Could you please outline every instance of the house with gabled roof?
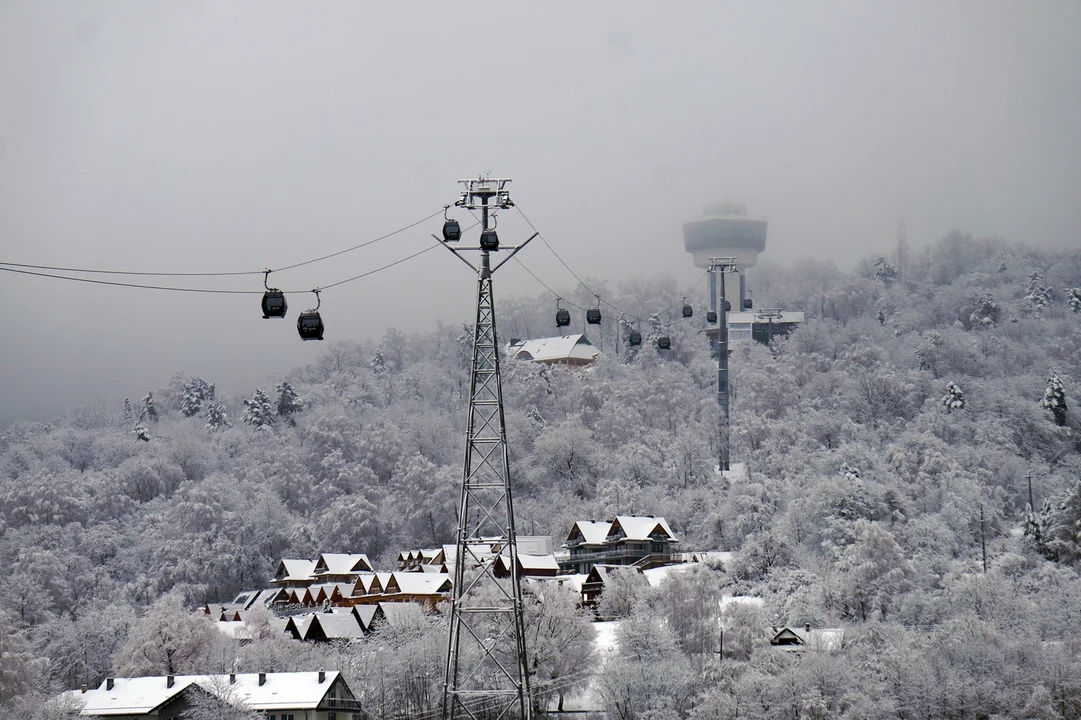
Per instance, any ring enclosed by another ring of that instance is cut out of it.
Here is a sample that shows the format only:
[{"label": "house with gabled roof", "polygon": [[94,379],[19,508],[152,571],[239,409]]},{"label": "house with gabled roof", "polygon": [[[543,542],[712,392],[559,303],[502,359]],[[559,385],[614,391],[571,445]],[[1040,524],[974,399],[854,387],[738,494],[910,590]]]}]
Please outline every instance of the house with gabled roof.
[{"label": "house with gabled roof", "polygon": [[360,714],[362,709],[345,680],[338,671],[255,673],[216,675],[157,676],[136,678],[107,678],[98,688],[72,691],[66,693],[83,707],[79,715],[120,720],[137,720],[141,718],[182,718],[188,712],[196,694],[219,695],[226,693],[248,708],[267,717],[273,715],[284,718],[290,715],[317,720],[328,720],[333,716],[342,720],[351,713]]},{"label": "house with gabled roof", "polygon": [[530,340],[512,339],[506,349],[508,355],[516,359],[548,364],[563,364],[575,366],[582,366],[592,364],[600,354],[600,350],[590,342],[584,334],[575,334],[566,336],[542,338]]},{"label": "house with gabled roof", "polygon": [[320,612],[313,615],[303,639],[307,641],[323,642],[339,640],[356,640],[362,638],[365,631],[355,614],[349,613]]},{"label": "house with gabled roof", "polygon": [[366,555],[362,553],[349,554],[337,553],[321,553],[315,562],[312,574],[316,583],[353,583],[357,574],[365,572],[372,572],[373,568]]},{"label": "house with gabled roof", "polygon": [[[553,555],[533,555],[518,552],[518,577],[555,577],[558,573],[559,567]],[[511,575],[510,558],[508,552],[504,552],[496,558],[492,573],[498,578],[507,578]]]},{"label": "house with gabled roof", "polygon": [[642,568],[667,564],[673,561],[674,544],[680,542],[664,518],[649,516],[617,516],[614,520],[606,522],[590,521],[576,521],[572,527],[564,546],[568,553],[560,562],[560,572],[586,574],[594,564],[625,565],[635,564]]},{"label": "house with gabled roof", "polygon": [[280,587],[293,588],[307,587],[315,582],[313,575],[316,561],[314,560],[288,558],[280,560],[278,567],[271,583]]},{"label": "house with gabled roof", "polygon": [[810,650],[816,652],[832,652],[841,648],[843,644],[845,632],[843,628],[812,628],[810,624],[806,624],[802,627],[773,627],[770,642],[772,646],[788,651],[801,652]]}]

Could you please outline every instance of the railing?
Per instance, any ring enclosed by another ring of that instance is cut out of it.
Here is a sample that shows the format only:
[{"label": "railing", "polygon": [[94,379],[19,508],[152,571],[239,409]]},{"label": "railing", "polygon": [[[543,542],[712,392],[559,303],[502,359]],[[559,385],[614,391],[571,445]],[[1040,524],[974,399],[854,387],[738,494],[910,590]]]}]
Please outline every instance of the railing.
[{"label": "railing", "polygon": [[[643,557],[641,553],[628,550],[618,550],[614,551],[604,551],[576,554],[560,560],[560,564],[569,565],[575,565],[581,563],[588,563],[593,564],[602,563],[607,560],[637,560]],[[666,558],[665,562],[672,562],[668,558],[677,557],[682,554],[662,553],[649,553],[646,557]]]},{"label": "railing", "polygon": [[342,710],[356,712],[360,712],[362,709],[360,701],[355,699],[335,698],[325,698],[318,709],[337,710]]}]

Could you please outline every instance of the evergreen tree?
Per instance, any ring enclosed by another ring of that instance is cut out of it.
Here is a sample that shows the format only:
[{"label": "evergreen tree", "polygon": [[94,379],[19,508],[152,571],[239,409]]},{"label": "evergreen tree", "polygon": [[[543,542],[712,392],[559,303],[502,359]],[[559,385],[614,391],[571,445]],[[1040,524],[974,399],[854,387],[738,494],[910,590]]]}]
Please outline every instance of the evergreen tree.
[{"label": "evergreen tree", "polygon": [[1070,309],[1075,313],[1081,313],[1081,287],[1070,289],[1067,294],[1067,299]]},{"label": "evergreen tree", "polygon": [[386,371],[386,361],[383,353],[381,349],[377,349],[370,365],[371,370],[376,374],[380,374]]},{"label": "evergreen tree", "polygon": [[154,401],[152,391],[148,391],[147,395],[142,400],[142,407],[139,418],[140,423],[143,419],[147,419],[153,422],[157,422],[158,418],[158,413]]},{"label": "evergreen tree", "polygon": [[181,412],[186,417],[192,417],[200,413],[206,404],[214,400],[215,394],[215,384],[209,384],[201,378],[194,377],[189,379],[182,385],[181,398]]},{"label": "evergreen tree", "polygon": [[124,398],[123,405],[123,418],[126,424],[132,422],[134,418],[133,411],[129,398]]},{"label": "evergreen tree", "polygon": [[897,268],[882,257],[878,257],[874,260],[875,271],[873,279],[882,282],[888,286],[892,284],[898,278],[898,272]]},{"label": "evergreen tree", "polygon": [[1041,403],[1041,407],[1051,412],[1054,418],[1055,424],[1063,428],[1066,424],[1067,416],[1067,405],[1063,386],[1055,371],[1053,369],[1048,378],[1046,388]]},{"label": "evergreen tree", "polygon": [[1048,548],[1048,540],[1051,536],[1052,516],[1052,505],[1046,498],[1038,514],[1031,506],[1027,506],[1025,521],[1023,527],[1024,544],[1031,550],[1053,560],[1057,558]]},{"label": "evergreen tree", "polygon": [[985,327],[992,327],[998,322],[1001,316],[1001,307],[995,300],[993,295],[988,293],[980,296],[976,299],[975,308],[970,315],[969,319],[972,326]]},{"label": "evergreen tree", "polygon": [[1051,512],[1044,537],[1046,548],[1045,555],[1059,562],[1074,564],[1081,561],[1081,483],[1079,483],[1067,495],[1064,499],[1057,503],[1055,509]]},{"label": "evergreen tree", "polygon": [[299,412],[303,409],[303,402],[298,396],[295,391],[287,381],[284,381],[276,387],[278,393],[277,408],[277,414],[282,417],[287,417]]},{"label": "evergreen tree", "polygon": [[1053,288],[1042,286],[1043,276],[1037,270],[1029,275],[1029,284],[1027,293],[1024,299],[1029,303],[1033,313],[1038,313],[1049,306]]},{"label": "evergreen tree", "polygon": [[251,400],[244,400],[245,410],[243,418],[245,423],[255,426],[257,428],[267,428],[273,425],[275,418],[272,405],[267,395],[260,389],[256,389]]},{"label": "evergreen tree", "polygon": [[962,389],[956,383],[948,382],[946,389],[946,395],[942,397],[941,404],[946,408],[947,412],[954,410],[959,410],[965,408],[965,400]]},{"label": "evergreen tree", "polygon": [[214,401],[208,404],[206,408],[205,415],[207,422],[205,426],[208,430],[215,431],[223,429],[229,426],[228,420],[224,403]]},{"label": "evergreen tree", "polygon": [[148,442],[150,440],[150,436],[148,430],[140,423],[138,423],[132,432],[136,437],[139,440]]}]

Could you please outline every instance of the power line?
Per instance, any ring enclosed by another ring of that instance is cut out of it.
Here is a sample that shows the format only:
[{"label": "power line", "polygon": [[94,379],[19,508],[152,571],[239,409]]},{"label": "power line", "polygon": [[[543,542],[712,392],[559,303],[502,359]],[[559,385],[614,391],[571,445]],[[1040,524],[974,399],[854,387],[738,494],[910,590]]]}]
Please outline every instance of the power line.
[{"label": "power line", "polygon": [[[45,270],[59,272],[110,275],[164,277],[217,277],[255,275],[262,275],[267,271],[263,270],[225,272],[157,272],[96,269],[6,262],[0,261],[0,266],[6,266],[10,268],[23,268],[29,270]],[[281,272],[311,264],[363,248],[387,239],[419,225],[439,215],[443,210],[439,210],[423,218],[391,232],[348,248],[316,258],[289,265],[273,270],[273,272]],[[177,288],[163,288],[155,286],[130,285],[136,287],[152,287],[156,289],[181,289]],[[231,292],[206,290],[200,292]],[[128,286],[122,283],[113,283],[123,286]],[[41,274],[28,272],[25,274]],[[42,275],[48,277],[56,277],[49,275]],[[188,291],[195,291],[188,289],[182,289]]]},{"label": "power line", "polygon": [[[0,271],[86,283],[122,287],[168,291],[210,294],[243,295],[264,295],[264,290],[230,290],[165,286],[102,280],[98,279],[76,277],[18,269],[0,266]],[[436,245],[432,245],[420,251],[359,275],[319,287],[323,290],[339,286],[380,272],[412,259],[433,249]],[[308,293],[311,289],[281,291],[285,293]]]}]

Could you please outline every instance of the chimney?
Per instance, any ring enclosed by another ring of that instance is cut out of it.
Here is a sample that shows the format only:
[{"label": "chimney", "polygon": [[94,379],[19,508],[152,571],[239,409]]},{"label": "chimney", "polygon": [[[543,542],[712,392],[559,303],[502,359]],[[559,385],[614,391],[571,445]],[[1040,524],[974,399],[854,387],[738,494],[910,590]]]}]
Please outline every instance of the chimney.
[{"label": "chimney", "polygon": [[260,672],[258,676],[258,684],[259,686],[263,686],[266,682],[266,673],[264,672]]},{"label": "chimney", "polygon": [[81,687],[81,693],[85,694],[88,690],[88,685],[86,684],[82,684]]},{"label": "chimney", "polygon": [[804,628],[805,632],[809,633],[811,630],[811,626],[809,623],[805,623]]},{"label": "chimney", "polygon": [[235,684],[236,682],[236,674],[237,673],[233,672],[229,674],[229,680],[230,684]]},{"label": "chimney", "polygon": [[318,683],[320,684],[324,682],[326,678],[326,674],[324,670],[319,670],[318,673]]},{"label": "chimney", "polygon": [[175,676],[171,674],[167,676],[167,688],[171,688],[174,686],[175,682]]},{"label": "chimney", "polygon": [[114,687],[114,678],[108,677],[110,678],[106,678],[106,690],[112,690]]}]

